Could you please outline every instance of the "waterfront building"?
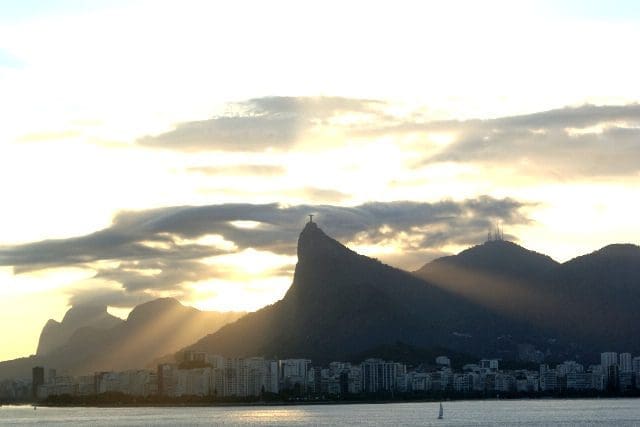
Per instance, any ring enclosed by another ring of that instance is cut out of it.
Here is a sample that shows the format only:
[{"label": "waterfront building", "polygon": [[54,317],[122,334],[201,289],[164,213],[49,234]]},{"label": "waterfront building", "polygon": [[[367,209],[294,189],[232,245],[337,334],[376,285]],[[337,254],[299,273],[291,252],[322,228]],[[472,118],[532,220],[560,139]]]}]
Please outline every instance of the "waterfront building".
[{"label": "waterfront building", "polygon": [[38,392],[38,388],[45,383],[44,372],[44,367],[32,367],[32,394],[34,398],[37,398]]},{"label": "waterfront building", "polygon": [[313,381],[313,377],[308,374],[311,368],[311,360],[305,359],[285,359],[279,361],[279,380],[281,389],[291,390],[295,390],[301,393],[307,393],[308,383],[310,379]]},{"label": "waterfront building", "polygon": [[601,366],[605,369],[606,369],[610,366],[619,364],[618,363],[618,356],[616,352],[605,352],[601,353]]},{"label": "waterfront building", "polygon": [[539,372],[540,390],[544,392],[555,392],[558,388],[557,376],[555,370],[549,368],[547,364],[541,364]]},{"label": "waterfront building", "polygon": [[593,388],[592,387],[592,374],[587,372],[574,371],[566,373],[566,389],[569,390],[581,391]]},{"label": "waterfront building", "polygon": [[620,353],[619,356],[619,362],[618,360],[619,369],[621,373],[629,373],[633,371],[632,358],[632,357],[631,353]]},{"label": "waterfront building", "polygon": [[406,369],[405,365],[398,363],[385,361],[381,359],[367,359],[362,364],[362,385],[363,391],[367,393],[390,392],[396,391],[397,379],[406,373]]}]

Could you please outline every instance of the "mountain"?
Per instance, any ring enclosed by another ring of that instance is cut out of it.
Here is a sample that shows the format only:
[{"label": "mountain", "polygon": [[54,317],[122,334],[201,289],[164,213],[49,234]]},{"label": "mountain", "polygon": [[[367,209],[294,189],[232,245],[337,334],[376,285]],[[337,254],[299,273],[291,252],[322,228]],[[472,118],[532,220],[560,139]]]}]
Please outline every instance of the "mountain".
[{"label": "mountain", "polygon": [[501,240],[486,242],[455,255],[433,261],[411,274],[358,254],[329,237],[314,223],[309,222],[301,233],[298,242],[298,259],[292,285],[282,300],[229,324],[186,348],[226,356],[305,357],[321,363],[333,360],[352,360],[380,348],[407,352],[406,348],[420,348],[415,353],[433,354],[447,350],[454,354],[468,354],[478,357],[500,357],[506,360],[516,360],[521,345],[534,349],[553,361],[574,358],[592,361],[598,352],[609,350],[639,352],[640,344],[635,338],[635,327],[640,321],[640,249],[632,245],[615,245],[562,264],[545,255],[530,251],[514,243]]},{"label": "mountain", "polygon": [[568,352],[565,356],[574,358],[576,354],[592,355],[608,349],[620,351],[640,351],[640,344],[633,338],[636,326],[640,320],[640,247],[633,245],[611,245],[590,254],[582,256],[561,264],[544,255],[529,251],[513,243],[505,241],[490,241],[464,251],[457,255],[438,259],[427,264],[413,274],[421,278],[493,309],[507,312],[513,316],[531,323],[539,332],[532,337],[521,337],[531,342],[543,336],[553,337],[555,344],[564,344]]},{"label": "mountain", "polygon": [[[23,358],[10,361],[0,362],[0,378],[30,377],[32,366],[39,365],[75,374],[84,374],[107,370],[122,370],[146,367],[155,359],[168,353],[172,353],[204,336],[208,333],[215,331],[225,324],[236,320],[245,314],[238,312],[204,312],[184,305],[172,298],[161,298],[137,306],[130,313],[127,319],[107,329],[89,325],[78,328],[67,341],[48,352],[27,358]],[[72,308],[70,312],[72,317],[81,312]],[[93,317],[85,314],[78,317],[84,319]],[[62,325],[68,319],[66,315]],[[68,324],[75,324],[70,319]]]},{"label": "mountain", "polygon": [[309,222],[301,233],[298,242],[298,259],[292,285],[282,300],[248,315],[193,344],[187,348],[227,356],[308,357],[317,362],[346,359],[375,347],[400,341],[409,345],[426,348],[441,347],[479,353],[490,350],[500,336],[509,333],[525,334],[529,332],[529,324],[507,316],[410,274],[354,252],[329,237],[314,223]]},{"label": "mountain", "polygon": [[109,329],[123,322],[120,318],[110,315],[107,311],[107,306],[80,305],[70,308],[65,315],[61,323],[50,318],[43,328],[40,336],[36,354],[40,356],[44,356],[65,343],[70,339],[74,332],[83,327],[91,327],[97,329]]},{"label": "mountain", "polygon": [[492,240],[462,251],[458,255],[443,257],[428,263],[415,273],[420,276],[428,278],[440,269],[451,269],[471,271],[475,273],[483,272],[494,275],[498,271],[500,276],[507,278],[528,278],[534,280],[546,280],[549,272],[556,268],[559,264],[548,256],[524,248],[514,243],[503,240]]},{"label": "mountain", "polygon": [[523,320],[531,325],[544,336],[555,323],[554,318],[548,318],[548,311],[561,310],[556,297],[555,275],[560,264],[549,257],[526,249],[509,241],[496,240],[486,242],[463,251],[457,255],[440,258],[428,263],[413,274],[444,290],[494,311],[504,313],[512,319]]},{"label": "mountain", "polygon": [[595,341],[595,345],[607,345],[615,351],[625,351],[640,352],[640,341],[634,338],[637,334],[637,327],[640,323],[640,247],[628,244],[613,244],[589,254],[575,258],[561,265],[557,273],[556,282],[560,288],[562,300],[568,317],[568,326],[579,332],[582,339]]}]

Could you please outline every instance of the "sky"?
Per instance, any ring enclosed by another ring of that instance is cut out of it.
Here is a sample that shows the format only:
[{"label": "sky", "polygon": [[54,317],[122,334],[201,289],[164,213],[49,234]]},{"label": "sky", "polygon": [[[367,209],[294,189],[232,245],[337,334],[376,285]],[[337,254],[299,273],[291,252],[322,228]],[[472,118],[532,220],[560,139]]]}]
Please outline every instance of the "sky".
[{"label": "sky", "polygon": [[167,295],[204,310],[254,310],[282,298],[291,282],[296,259],[295,242],[309,212],[327,233],[356,250],[410,271],[435,258],[483,242],[491,225],[500,222],[508,239],[562,262],[615,242],[639,243],[640,185],[640,59],[636,53],[640,32],[640,7],[636,1],[426,1],[321,2],[73,1],[0,1],[0,308],[0,361],[34,353],[41,328],[49,318],[60,320],[71,304],[103,304],[121,318],[137,303]]}]

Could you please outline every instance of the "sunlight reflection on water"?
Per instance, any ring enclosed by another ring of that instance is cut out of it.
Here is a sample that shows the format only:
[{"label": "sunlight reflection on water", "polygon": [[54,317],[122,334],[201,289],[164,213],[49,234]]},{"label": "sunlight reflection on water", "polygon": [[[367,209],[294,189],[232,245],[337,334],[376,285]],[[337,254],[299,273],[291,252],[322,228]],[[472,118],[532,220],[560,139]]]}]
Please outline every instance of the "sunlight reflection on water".
[{"label": "sunlight reflection on water", "polygon": [[236,426],[264,425],[275,426],[296,426],[300,425],[333,426],[349,425],[362,426],[389,425],[416,426],[489,426],[496,425],[541,426],[547,425],[576,426],[610,425],[627,426],[640,425],[640,399],[589,399],[579,400],[542,399],[538,400],[498,401],[466,401],[444,402],[444,420],[437,420],[438,402],[418,403],[278,406],[260,407],[169,407],[147,408],[40,408],[35,412],[30,406],[0,408],[0,424],[26,426],[34,425],[75,426],[83,425],[102,426],[122,425],[131,426],[213,425]]}]

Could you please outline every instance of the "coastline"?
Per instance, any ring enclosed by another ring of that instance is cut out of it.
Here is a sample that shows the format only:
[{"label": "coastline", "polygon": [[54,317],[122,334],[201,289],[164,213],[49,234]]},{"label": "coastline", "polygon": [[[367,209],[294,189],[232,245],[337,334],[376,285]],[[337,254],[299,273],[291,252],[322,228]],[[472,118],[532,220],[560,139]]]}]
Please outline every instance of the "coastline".
[{"label": "coastline", "polygon": [[277,401],[235,402],[120,402],[116,403],[108,402],[93,402],[89,403],[75,402],[40,402],[36,403],[30,402],[3,402],[0,406],[15,407],[25,406],[30,407],[34,406],[52,408],[60,407],[65,408],[146,408],[164,407],[171,408],[198,407],[278,407],[303,406],[348,405],[372,405],[379,404],[383,405],[409,403],[463,402],[468,401],[522,401],[555,400],[594,400],[639,399],[640,395],[602,395],[598,396],[560,396],[512,397],[454,398],[394,399],[313,400]]}]

